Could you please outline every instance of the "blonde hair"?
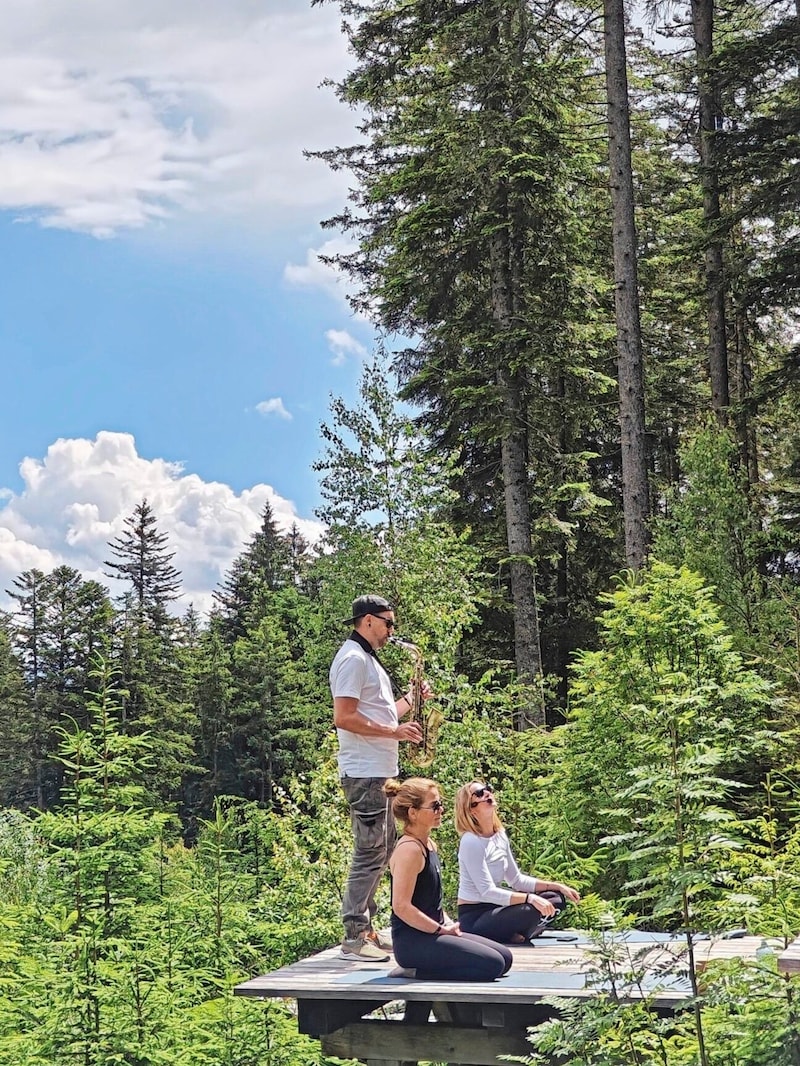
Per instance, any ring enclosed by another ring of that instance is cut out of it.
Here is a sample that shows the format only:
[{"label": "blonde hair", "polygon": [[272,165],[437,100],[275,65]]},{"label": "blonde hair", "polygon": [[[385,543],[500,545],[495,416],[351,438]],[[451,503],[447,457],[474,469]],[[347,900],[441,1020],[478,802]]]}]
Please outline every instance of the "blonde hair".
[{"label": "blonde hair", "polygon": [[[460,787],[455,797],[454,810],[454,818],[456,830],[460,836],[468,832],[480,835],[482,831],[481,826],[476,817],[471,806],[472,800],[472,790],[476,785],[481,787],[481,781],[473,781]],[[504,828],[495,808],[493,812],[492,832],[498,832]]]},{"label": "blonde hair", "polygon": [[392,812],[395,819],[405,827],[409,824],[409,809],[422,807],[430,790],[439,787],[435,781],[419,777],[413,777],[400,782],[395,779],[388,779],[383,786],[383,791],[392,801]]}]

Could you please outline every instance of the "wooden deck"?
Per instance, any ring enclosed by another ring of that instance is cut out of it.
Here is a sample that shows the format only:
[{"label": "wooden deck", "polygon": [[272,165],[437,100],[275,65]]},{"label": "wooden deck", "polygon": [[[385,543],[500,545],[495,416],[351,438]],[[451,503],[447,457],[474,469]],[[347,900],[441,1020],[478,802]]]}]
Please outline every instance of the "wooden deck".
[{"label": "wooden deck", "polygon": [[778,971],[788,975],[800,973],[800,936],[790,944],[788,948],[779,955],[778,960]]},{"label": "wooden deck", "polygon": [[[341,960],[338,946],[237,986],[237,996],[296,999],[299,1031],[321,1038],[324,1053],[385,1066],[422,1060],[486,1066],[496,1063],[499,1055],[526,1055],[531,1049],[525,1037],[528,1028],[554,1015],[554,1009],[542,1000],[551,996],[589,997],[612,988],[621,1000],[632,1002],[646,997],[658,1013],[671,1013],[692,995],[686,969],[686,940],[655,933],[627,932],[607,936],[603,950],[614,955],[611,971],[599,977],[597,946],[584,932],[562,930],[575,936],[575,942],[563,942],[550,932],[530,946],[513,947],[514,963],[510,973],[494,982],[432,982],[389,976],[395,961],[379,964]],[[693,945],[696,964],[701,967],[714,959],[753,958],[765,946],[762,938],[748,936],[734,939],[696,939]],[[800,946],[794,956],[800,972]]]}]

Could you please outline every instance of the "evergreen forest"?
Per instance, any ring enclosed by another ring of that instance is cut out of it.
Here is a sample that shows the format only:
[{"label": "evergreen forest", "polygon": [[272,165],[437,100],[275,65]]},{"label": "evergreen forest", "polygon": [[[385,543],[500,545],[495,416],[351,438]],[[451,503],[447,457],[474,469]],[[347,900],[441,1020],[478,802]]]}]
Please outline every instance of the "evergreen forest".
[{"label": "evergreen forest", "polygon": [[[350,176],[350,198],[325,225],[347,237],[349,249],[329,260],[348,280],[352,308],[372,321],[378,338],[352,405],[334,396],[316,460],[325,536],[317,545],[278,527],[269,506],[219,584],[209,617],[175,608],[182,587],[162,518],[144,498],[109,545],[104,569],[115,591],[67,566],[19,573],[0,621],[0,1066],[304,1066],[324,1058],[283,1003],[237,1000],[233,985],[337,942],[351,831],[337,778],[328,671],[356,594],[376,591],[396,605],[399,633],[419,646],[442,720],[431,775],[449,798],[474,777],[492,782],[521,867],[577,886],[583,899],[570,921],[595,932],[602,975],[605,930],[634,926],[685,935],[694,999],[669,1020],[608,993],[585,1003],[560,1001],[561,1016],[532,1035],[530,1065],[799,1066],[800,1022],[797,988],[776,970],[776,953],[800,933],[800,378],[800,3],[796,0],[651,0],[639,7],[616,0],[311,0],[339,7],[351,69],[333,89],[358,118],[358,140],[315,154]],[[742,928],[764,939],[757,959],[694,970],[692,937]],[[445,906],[455,908],[455,831],[446,818],[437,840],[444,860]],[[402,690],[414,666],[399,646],[381,655]]]}]

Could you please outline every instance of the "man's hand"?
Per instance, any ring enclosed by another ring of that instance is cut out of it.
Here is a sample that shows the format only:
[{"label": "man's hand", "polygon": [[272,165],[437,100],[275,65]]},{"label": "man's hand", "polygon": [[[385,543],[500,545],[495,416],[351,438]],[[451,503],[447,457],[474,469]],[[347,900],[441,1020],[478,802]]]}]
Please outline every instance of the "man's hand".
[{"label": "man's hand", "polygon": [[406,741],[417,744],[421,743],[422,739],[422,731],[418,722],[406,722],[398,724],[395,733],[395,738],[399,741]]}]

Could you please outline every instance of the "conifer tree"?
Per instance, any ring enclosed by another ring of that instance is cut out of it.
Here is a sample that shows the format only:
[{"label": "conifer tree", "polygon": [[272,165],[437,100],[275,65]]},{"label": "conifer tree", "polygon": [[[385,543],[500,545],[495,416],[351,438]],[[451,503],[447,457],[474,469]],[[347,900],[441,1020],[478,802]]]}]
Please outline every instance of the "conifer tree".
[{"label": "conifer tree", "polygon": [[197,719],[197,734],[195,742],[195,756],[198,766],[198,772],[188,774],[184,783],[182,816],[186,824],[189,839],[193,839],[198,818],[210,816],[215,797],[237,793],[237,778],[235,765],[231,756],[231,737],[233,726],[233,680],[230,645],[223,639],[219,627],[213,622],[201,636],[193,666],[193,678],[191,698]]},{"label": "conifer tree", "polygon": [[798,393],[797,303],[800,290],[798,208],[800,203],[796,159],[800,143],[800,90],[800,18],[795,0],[772,3],[749,1],[732,16],[733,26],[716,47],[712,67],[718,83],[724,118],[717,135],[719,166],[726,194],[722,202],[720,233],[726,245],[730,295],[731,384],[740,457],[752,493],[757,494],[763,464],[768,477],[782,481],[780,468],[771,468],[778,456],[771,447],[774,427],[793,415],[780,409],[789,393],[789,406]]},{"label": "conifer tree", "polygon": [[14,589],[7,590],[8,594],[16,604],[14,627],[15,642],[19,650],[25,673],[26,681],[35,699],[43,677],[42,644],[44,625],[45,601],[43,591],[45,574],[36,568],[22,573],[13,581]]},{"label": "conifer tree", "polygon": [[454,465],[450,456],[432,457],[414,424],[398,409],[395,380],[380,352],[364,368],[359,385],[359,401],[350,408],[340,397],[331,400],[332,422],[320,427],[326,448],[313,468],[321,474],[320,490],[324,502],[316,513],[327,523],[326,545],[332,552],[322,552],[313,571],[323,581],[322,597],[332,617],[345,617],[356,588],[380,588],[400,613],[403,625],[437,634],[437,643],[452,656],[462,636],[474,619],[474,603],[480,596],[474,575],[475,555],[447,522],[446,510],[453,493],[447,486]]},{"label": "conifer tree", "polygon": [[[565,738],[565,758],[558,775],[559,802],[569,813],[572,834],[592,852],[603,837],[632,830],[632,820],[648,811],[640,791],[637,812],[619,815],[617,798],[632,782],[638,766],[670,765],[674,718],[679,718],[679,742],[695,754],[705,749],[723,754],[708,762],[721,775],[753,785],[765,769],[769,740],[763,730],[769,714],[770,684],[745,665],[721,619],[711,593],[700,576],[655,560],[639,577],[630,573],[614,592],[600,597],[606,608],[601,618],[601,643],[598,650],[582,652],[575,663],[570,719]],[[622,862],[611,867],[605,856],[604,876],[610,879],[627,874]],[[644,873],[638,866],[628,877]]]},{"label": "conifer tree", "polygon": [[261,590],[276,591],[292,579],[291,543],[288,537],[280,533],[270,503],[266,500],[262,513],[260,527],[250,540],[244,551],[237,557],[214,595],[216,619],[231,642],[246,632],[253,603]]},{"label": "conifer tree", "polygon": [[14,652],[8,622],[0,617],[0,806],[28,806],[35,798],[25,794],[34,778],[35,771],[30,732],[31,719],[29,698],[24,682],[22,666]]},{"label": "conifer tree", "polygon": [[125,531],[108,543],[113,558],[105,563],[110,576],[124,581],[129,588],[131,605],[141,619],[146,620],[156,629],[166,625],[168,605],[176,599],[180,588],[180,574],[171,563],[174,553],[167,550],[167,534],[158,531],[156,517],[147,500],[143,499],[124,523]]},{"label": "conifer tree", "polygon": [[106,593],[96,581],[85,582],[74,568],[60,565],[47,575],[37,570],[27,571],[18,577],[10,594],[17,607],[10,617],[10,633],[23,665],[26,687],[30,697],[29,710],[19,727],[26,739],[26,761],[31,767],[31,775],[17,780],[15,787],[19,802],[45,809],[57,800],[62,776],[58,764],[52,757],[55,750],[55,730],[66,716],[85,723],[87,716],[84,697],[91,658],[94,652],[108,643],[111,626],[111,607]]},{"label": "conifer tree", "polygon": [[179,622],[168,613],[168,606],[177,598],[181,577],[171,563],[174,553],[168,550],[167,535],[158,531],[156,517],[147,500],[143,500],[125,521],[125,533],[108,543],[114,559],[105,562],[111,575],[125,581],[128,587],[123,595],[113,642],[114,663],[121,675],[123,725],[130,735],[148,731],[156,738],[156,766],[149,782],[160,802],[175,802],[179,795],[181,778],[190,764],[194,719],[188,701],[188,681],[179,670],[179,655],[176,637]]},{"label": "conifer tree", "polygon": [[308,572],[312,557],[311,547],[308,541],[301,532],[296,522],[293,522],[287,537],[287,543],[289,551],[289,563],[292,579],[296,587],[303,589],[308,576]]},{"label": "conifer tree", "polygon": [[649,499],[645,434],[645,402],[643,357],[639,308],[638,255],[635,220],[625,32],[625,10],[623,0],[604,0],[605,67],[609,134],[609,172],[613,219],[612,234],[618,362],[618,380],[621,444],[622,494],[627,564],[637,570],[646,558],[648,538]]},{"label": "conifer tree", "polygon": [[[336,260],[359,284],[358,306],[374,314],[384,330],[416,338],[396,359],[408,397],[425,406],[424,421],[437,449],[458,451],[464,515],[481,514],[483,530],[491,529],[493,562],[509,585],[517,674],[528,682],[541,680],[542,666],[536,563],[552,554],[532,539],[537,526],[563,549],[569,524],[559,516],[588,497],[579,425],[594,427],[600,416],[595,393],[609,385],[583,340],[597,300],[596,249],[586,237],[584,200],[596,208],[597,157],[588,130],[588,59],[572,31],[537,4],[504,3],[416,5],[384,0],[377,4],[341,2],[357,65],[338,88],[344,102],[364,109],[363,146],[320,153],[333,167],[352,169],[358,183],[351,196],[353,206],[329,222],[357,237],[359,250]],[[529,721],[543,720],[539,698],[529,708]]]}]

